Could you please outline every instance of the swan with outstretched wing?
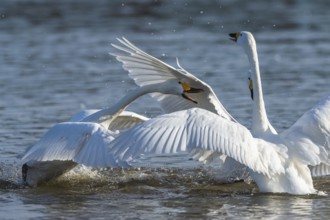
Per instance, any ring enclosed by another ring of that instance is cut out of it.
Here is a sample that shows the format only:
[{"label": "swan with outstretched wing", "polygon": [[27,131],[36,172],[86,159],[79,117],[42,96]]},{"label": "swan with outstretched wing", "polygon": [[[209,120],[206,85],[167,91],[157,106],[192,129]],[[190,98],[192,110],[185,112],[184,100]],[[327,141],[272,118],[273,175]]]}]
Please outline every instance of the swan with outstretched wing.
[{"label": "swan with outstretched wing", "polygon": [[192,87],[203,89],[203,92],[195,93],[191,90],[190,97],[198,102],[197,107],[195,104],[183,99],[180,99],[176,96],[170,96],[166,94],[152,94],[160,103],[165,113],[196,107],[206,109],[232,121],[236,121],[227,111],[221,103],[209,85],[196,77],[184,69],[178,64],[178,68],[175,68],[152,56],[143,51],[124,38],[117,40],[123,45],[119,46],[112,43],[112,46],[123,52],[122,54],[112,53],[116,58],[119,61],[123,63],[123,68],[129,72],[129,76],[134,80],[136,84],[142,87],[144,86],[167,81],[177,80],[183,83],[186,83]]},{"label": "swan with outstretched wing", "polygon": [[315,193],[311,172],[308,166],[330,165],[329,151],[330,147],[330,95],[305,114],[290,128],[280,134],[277,133],[268,120],[263,100],[255,40],[250,32],[241,32],[230,35],[234,41],[242,45],[248,55],[249,60],[252,67],[250,82],[251,96],[253,100],[253,123],[251,131],[239,124],[206,110],[194,108],[159,116],[134,127],[122,133],[110,143],[112,155],[119,161],[128,162],[142,154],[158,154],[184,152],[193,152],[197,149],[204,151],[227,155],[250,169],[250,173],[262,192],[284,192],[294,194],[308,194]]},{"label": "swan with outstretched wing", "polygon": [[[161,82],[172,81],[173,79],[178,80],[184,84],[186,83],[192,87],[200,88],[204,92],[195,93],[192,89],[191,91],[190,97],[197,101],[197,105],[193,103],[175,96],[171,96],[166,94],[154,93],[150,95],[160,102],[160,106],[164,111],[166,113],[197,107],[205,109],[215,113],[229,120],[236,122],[236,120],[229,114],[216,95],[210,86],[184,69],[180,66],[178,60],[177,61],[178,69],[162,61],[143,51],[125,38],[117,39],[121,44],[121,46],[113,44],[111,45],[123,53],[110,53],[119,61],[123,63],[123,68],[129,72],[129,76],[134,80],[137,85],[142,87],[146,85],[149,85]],[[218,153],[197,149],[191,153],[191,157],[196,160],[206,163],[209,163],[220,156]],[[238,162],[235,166],[244,169]],[[235,162],[231,161],[230,166],[234,165]],[[226,158],[222,156],[222,160],[226,161]],[[223,173],[227,172],[224,168]]]}]

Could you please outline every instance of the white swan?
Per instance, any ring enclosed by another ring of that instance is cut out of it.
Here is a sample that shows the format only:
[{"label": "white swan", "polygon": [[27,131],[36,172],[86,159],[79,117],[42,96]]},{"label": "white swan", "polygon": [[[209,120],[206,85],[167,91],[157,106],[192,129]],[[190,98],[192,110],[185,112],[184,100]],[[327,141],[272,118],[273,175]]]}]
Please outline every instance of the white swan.
[{"label": "white swan", "polygon": [[311,194],[316,192],[308,166],[315,166],[321,164],[329,165],[330,161],[330,95],[313,108],[307,112],[291,127],[278,135],[269,122],[266,113],[262,93],[257,54],[255,41],[251,33],[241,32],[229,35],[237,42],[242,45],[248,55],[251,67],[251,89],[253,89],[253,124],[251,132],[243,126],[206,110],[193,108],[153,118],[122,133],[110,143],[112,154],[116,160],[128,162],[142,154],[150,153],[157,154],[165,153],[190,152],[199,149],[211,151],[226,155],[245,165],[250,169],[250,173],[257,184],[261,192],[282,192],[293,194]]},{"label": "white swan", "polygon": [[209,85],[196,77],[181,67],[177,61],[178,68],[175,68],[152,56],[143,51],[124,38],[120,39],[116,39],[123,45],[119,46],[112,43],[112,46],[125,53],[121,54],[111,53],[111,55],[115,56],[117,60],[123,63],[123,68],[129,72],[129,76],[134,80],[136,84],[142,87],[146,85],[151,85],[156,83],[169,82],[174,82],[179,81],[183,83],[186,83],[192,87],[201,88],[203,92],[190,94],[191,98],[198,102],[197,105],[177,96],[172,96],[162,93],[152,94],[152,97],[154,97],[160,102],[161,106],[165,113],[173,112],[179,110],[187,109],[195,107],[206,109],[219,115],[229,120],[236,121],[227,111],[221,103]]},{"label": "white swan", "polygon": [[[197,107],[209,110],[229,120],[236,122],[236,120],[228,113],[215,94],[210,86],[187,71],[180,66],[178,60],[177,61],[178,68],[173,67],[143,51],[123,37],[122,39],[117,39],[121,44],[121,46],[113,44],[111,45],[124,53],[119,54],[115,53],[111,53],[111,55],[115,56],[117,60],[123,63],[123,68],[129,72],[129,76],[134,80],[136,84],[140,86],[151,85],[156,83],[177,80],[188,84],[197,88],[203,89],[203,92],[191,94],[189,95],[198,102],[197,105],[193,103],[175,96],[171,96],[163,93],[151,94],[152,97],[159,101],[162,108],[165,113]],[[220,155],[216,152],[206,151],[201,149],[197,149],[191,152],[191,157],[196,160],[206,163],[212,162],[214,158],[219,158]],[[246,170],[238,163],[230,159],[226,159],[226,157],[221,157],[222,160],[227,160],[223,170],[223,176],[225,177],[226,170],[225,167],[228,166],[230,172],[233,166],[237,167],[237,170],[241,168],[243,173]],[[227,171],[227,175],[231,175]],[[241,177],[242,176],[246,175],[242,173]]]},{"label": "white swan", "polygon": [[[256,43],[253,36],[250,32],[243,31],[241,32],[229,34],[232,40],[243,46],[244,50],[248,56],[250,68],[249,75],[249,88],[251,93],[251,97],[253,101],[253,109],[252,128],[251,132],[256,136],[264,136],[268,134],[274,135],[278,134],[269,121],[267,116],[264,102],[263,97],[259,65],[256,46]],[[313,177],[321,176],[330,175],[330,166],[326,164],[322,163],[315,166],[309,166]]]},{"label": "white swan", "polygon": [[[107,149],[109,144],[117,133],[108,129],[115,128],[125,129],[147,119],[133,113],[128,113],[122,114],[122,111],[133,101],[137,98],[147,93],[158,92],[166,94],[177,95],[194,103],[196,103],[187,93],[195,93],[202,92],[202,90],[193,88],[188,85],[176,80],[176,82],[169,81],[162,83],[154,84],[138,88],[130,92],[112,107],[97,111],[93,110],[89,110],[80,112],[73,117],[70,122],[59,123],[50,128],[38,142],[26,150],[20,157],[25,163],[22,168],[23,181],[31,185],[35,185],[41,182],[58,176],[77,165],[81,164],[92,167],[102,167],[125,166],[125,163],[117,163]],[[134,120],[123,123],[120,118],[117,126],[111,125],[119,118],[134,116]]]}]

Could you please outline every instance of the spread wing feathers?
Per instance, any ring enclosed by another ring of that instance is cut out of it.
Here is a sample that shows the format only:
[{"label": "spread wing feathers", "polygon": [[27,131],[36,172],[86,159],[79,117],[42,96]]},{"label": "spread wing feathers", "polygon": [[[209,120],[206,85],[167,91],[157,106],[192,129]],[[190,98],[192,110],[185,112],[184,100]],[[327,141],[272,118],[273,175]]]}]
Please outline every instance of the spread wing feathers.
[{"label": "spread wing feathers", "polygon": [[286,156],[285,147],[281,148],[265,141],[253,138],[250,132],[243,126],[237,123],[224,119],[213,113],[199,108],[190,109],[163,115],[153,118],[122,133],[113,140],[110,145],[110,150],[116,159],[128,162],[142,154],[158,154],[182,152],[192,152],[195,148],[203,150],[212,151],[229,156],[253,170],[268,175],[284,172],[283,164],[283,160]]},{"label": "spread wing feathers", "polygon": [[313,177],[326,176],[330,175],[330,166],[323,163],[320,164],[316,166],[309,166],[311,173]]},{"label": "spread wing feathers", "polygon": [[190,153],[191,158],[200,162],[207,164],[213,161],[214,159],[219,158],[222,156],[222,155],[217,152],[213,151],[197,149],[198,148],[194,149],[193,149]]},{"label": "spread wing feathers", "polygon": [[134,80],[137,85],[141,86],[164,82],[165,81],[175,79],[179,81],[184,82],[195,88],[203,89],[205,92],[197,93],[191,93],[188,95],[199,103],[195,104],[184,99],[178,96],[158,94],[157,95],[153,94],[152,96],[156,98],[160,102],[162,107],[165,112],[170,112],[196,107],[203,108],[218,114],[228,119],[233,120],[233,118],[226,110],[220,102],[215,94],[209,85],[194,76],[184,69],[178,64],[179,68],[177,69],[150,55],[140,49],[124,38],[118,40],[123,46],[111,45],[113,46],[121,51],[129,54],[130,55],[122,54],[113,54],[117,60],[123,63],[123,68],[129,72],[129,76]]},{"label": "spread wing feathers", "polygon": [[125,166],[125,163],[121,164],[117,164],[109,153],[108,148],[109,143],[113,140],[115,134],[96,123],[84,122],[66,122],[57,124],[48,130],[44,136],[34,145],[27,150],[22,157],[22,160],[27,161],[52,161],[56,160],[65,161],[71,161],[93,167]]},{"label": "spread wing feathers", "polygon": [[330,165],[330,95],[329,95],[311,109],[301,116],[294,125],[279,135],[286,143],[289,149],[289,154],[290,152],[294,153],[297,158],[309,165],[315,166],[321,163],[321,162]]}]

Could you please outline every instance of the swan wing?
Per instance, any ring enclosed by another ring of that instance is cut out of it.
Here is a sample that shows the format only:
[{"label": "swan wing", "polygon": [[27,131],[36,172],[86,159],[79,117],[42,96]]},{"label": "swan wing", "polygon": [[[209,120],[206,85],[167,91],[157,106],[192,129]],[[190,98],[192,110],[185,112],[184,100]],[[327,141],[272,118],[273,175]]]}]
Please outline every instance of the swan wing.
[{"label": "swan wing", "polygon": [[213,113],[203,109],[193,108],[159,116],[151,119],[120,134],[111,142],[110,149],[115,158],[128,162],[142,154],[158,154],[184,152],[192,152],[197,149],[216,152],[220,154],[224,154],[245,165],[254,171],[268,175],[284,172],[283,164],[283,160],[286,156],[286,148],[275,145],[260,139],[253,138],[249,130],[240,124],[225,119]]},{"label": "swan wing", "polygon": [[26,151],[22,157],[22,161],[52,161],[56,160],[65,161],[71,161],[93,167],[100,167],[119,166],[114,161],[107,148],[109,144],[113,139],[114,134],[97,123],[83,122],[66,122],[57,124],[50,128],[40,140]]},{"label": "swan wing", "polygon": [[329,95],[321,101],[311,109],[302,115],[291,127],[280,134],[280,136],[286,143],[292,155],[309,165],[315,166],[321,163],[321,162],[330,165],[330,95]]},{"label": "swan wing", "polygon": [[134,80],[137,85],[142,86],[159,83],[162,83],[166,81],[175,79],[181,82],[187,83],[194,88],[203,89],[205,92],[197,93],[191,93],[188,95],[199,103],[196,104],[191,102],[178,96],[155,93],[152,96],[160,102],[161,106],[165,112],[173,112],[179,110],[187,109],[195,107],[203,108],[213,112],[233,121],[235,119],[228,113],[224,107],[220,102],[210,86],[185,70],[181,66],[177,69],[150,55],[140,49],[124,38],[118,40],[122,45],[120,46],[112,44],[115,48],[126,54],[113,54],[117,60],[123,63],[123,68],[129,72],[129,76]]},{"label": "swan wing", "polygon": [[309,167],[312,175],[314,177],[326,176],[330,175],[330,166],[326,164],[322,163],[316,166],[311,166]]}]

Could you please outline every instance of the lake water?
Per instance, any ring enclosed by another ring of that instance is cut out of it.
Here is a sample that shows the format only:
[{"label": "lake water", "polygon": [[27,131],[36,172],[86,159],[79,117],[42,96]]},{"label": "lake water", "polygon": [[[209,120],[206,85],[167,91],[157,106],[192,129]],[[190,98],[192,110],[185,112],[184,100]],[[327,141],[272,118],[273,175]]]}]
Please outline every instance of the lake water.
[{"label": "lake water", "polygon": [[[72,114],[82,109],[107,107],[121,98],[134,84],[118,62],[107,53],[116,51],[109,45],[116,42],[116,37],[124,36],[144,50],[173,65],[177,56],[182,66],[212,86],[214,90],[230,113],[239,121],[248,127],[251,123],[251,103],[247,86],[247,58],[239,46],[228,40],[228,33],[246,30],[253,32],[257,41],[267,112],[271,121],[278,131],[288,128],[298,117],[315,104],[330,91],[330,2],[321,0],[311,1],[306,0],[254,1],[162,1],[158,0],[128,1],[84,1],[1,0],[0,5],[0,113],[0,219],[214,219],[240,219],[244,218],[261,219],[299,219],[304,218],[329,219],[330,196],[295,196],[259,193],[253,183],[222,184],[217,178],[217,165],[204,166],[188,159],[185,155],[152,158],[148,163],[152,166],[122,170],[91,170],[79,168],[55,181],[39,187],[29,188],[21,186],[20,170],[22,163],[15,157],[28,146],[34,143],[54,124],[68,120]],[[149,97],[143,97],[132,104],[129,109],[151,117],[161,113],[158,104]],[[317,189],[330,193],[330,177],[314,179]]]}]

